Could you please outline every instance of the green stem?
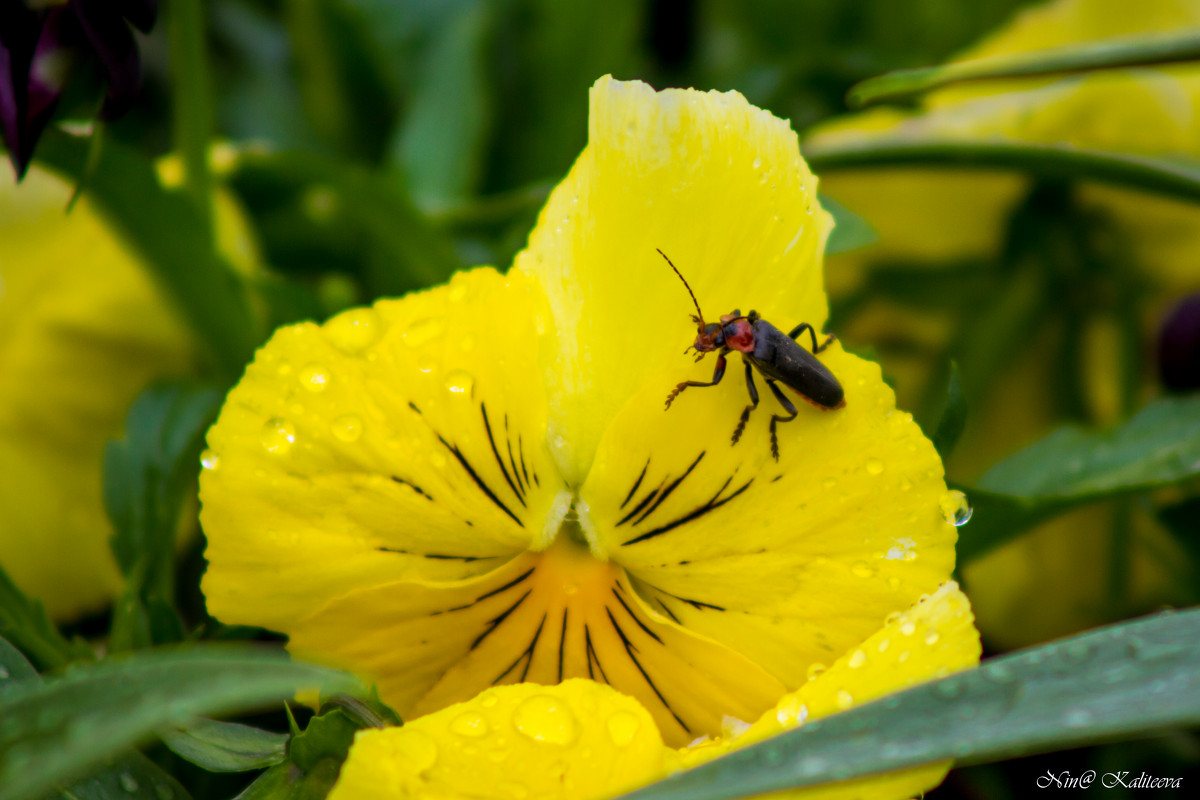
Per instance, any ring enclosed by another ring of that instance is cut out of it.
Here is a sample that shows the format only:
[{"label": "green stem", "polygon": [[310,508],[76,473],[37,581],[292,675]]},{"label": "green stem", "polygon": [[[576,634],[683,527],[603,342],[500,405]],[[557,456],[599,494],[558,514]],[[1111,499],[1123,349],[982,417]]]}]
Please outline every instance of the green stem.
[{"label": "green stem", "polygon": [[213,234],[212,179],[208,157],[209,141],[214,127],[210,78],[206,47],[204,10],[200,0],[173,0],[170,6],[168,23],[173,109],[173,132],[174,146],[183,159],[185,189],[195,202],[210,240]]},{"label": "green stem", "polygon": [[865,80],[851,88],[847,95],[847,104],[853,109],[879,103],[906,100],[945,86],[962,82],[1075,73],[1102,69],[1186,62],[1200,60],[1200,33],[1193,29],[1180,33],[1131,38],[1120,41],[1101,42],[1018,55],[977,59],[938,66],[899,70]]}]

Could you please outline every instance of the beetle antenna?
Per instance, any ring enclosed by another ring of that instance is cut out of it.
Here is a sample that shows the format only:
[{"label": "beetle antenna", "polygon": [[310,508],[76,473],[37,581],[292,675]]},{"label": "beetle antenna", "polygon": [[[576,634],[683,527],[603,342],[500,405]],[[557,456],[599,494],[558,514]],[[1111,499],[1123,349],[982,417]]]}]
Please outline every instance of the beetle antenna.
[{"label": "beetle antenna", "polygon": [[701,329],[705,328],[703,315],[695,296],[688,283],[666,254],[660,249],[656,248],[656,251],[662,256],[684,284],[692,299],[698,313],[698,324]]}]

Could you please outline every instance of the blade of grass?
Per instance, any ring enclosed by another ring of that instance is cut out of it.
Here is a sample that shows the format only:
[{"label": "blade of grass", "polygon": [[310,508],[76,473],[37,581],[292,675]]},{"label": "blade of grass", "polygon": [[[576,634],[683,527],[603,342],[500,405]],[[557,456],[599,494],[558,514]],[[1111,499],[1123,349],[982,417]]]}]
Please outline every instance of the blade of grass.
[{"label": "blade of grass", "polygon": [[944,86],[963,82],[1074,73],[1094,70],[1186,62],[1200,60],[1200,31],[1192,29],[1166,34],[1123,38],[1020,54],[978,59],[930,67],[899,70],[865,80],[850,88],[846,103],[853,109],[880,103],[908,100]]},{"label": "blade of grass", "polygon": [[823,145],[807,144],[804,149],[806,159],[814,172],[823,173],[852,169],[875,169],[913,166],[932,169],[971,169],[1025,173],[1034,177],[1092,181],[1149,192],[1200,203],[1200,165],[1190,161],[1084,149],[1063,145],[1010,141],[976,141],[938,137],[924,139],[906,135],[873,137],[868,141]]},{"label": "blade of grass", "polygon": [[172,128],[175,149],[181,154],[184,167],[184,187],[195,203],[203,229],[210,242],[213,237],[213,184],[208,156],[209,141],[214,127],[211,88],[207,58],[205,12],[199,0],[174,0],[168,7],[168,28],[173,113]]},{"label": "blade of grass", "polygon": [[952,760],[964,766],[1160,732],[1163,728],[1200,724],[1200,608],[1127,622],[985,662],[980,666],[799,727],[625,796],[629,800],[723,800],[868,776]]}]

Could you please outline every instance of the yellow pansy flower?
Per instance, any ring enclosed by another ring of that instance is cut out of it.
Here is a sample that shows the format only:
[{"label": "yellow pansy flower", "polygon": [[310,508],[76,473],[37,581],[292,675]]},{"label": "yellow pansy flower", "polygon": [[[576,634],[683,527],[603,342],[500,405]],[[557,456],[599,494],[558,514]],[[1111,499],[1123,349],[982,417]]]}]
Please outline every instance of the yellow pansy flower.
[{"label": "yellow pansy flower", "polygon": [[[1143,339],[1151,342],[1173,299],[1200,288],[1195,262],[1200,249],[1200,205],[1112,187],[1083,183],[1072,188],[1072,202],[1102,225],[1113,259],[1133,267],[1121,274],[1138,282],[1137,289],[1104,287],[1085,310],[1076,365],[1055,358],[1065,333],[1060,327],[1031,325],[1028,345],[1014,352],[982,396],[969,396],[969,423],[950,463],[952,474],[970,482],[998,460],[1045,434],[1062,419],[1041,392],[1068,371],[1079,378],[1085,415],[1095,424],[1114,423],[1122,414],[1123,363],[1129,357],[1110,298],[1137,295]],[[1200,156],[1200,67],[1182,65],[1105,71],[1084,75],[970,83],[947,87],[926,97],[916,112],[882,108],[844,117],[816,129],[806,142],[815,147],[907,136],[972,141],[1025,141],[1107,151],[1192,159]],[[844,299],[864,284],[869,271],[918,264],[952,268],[997,258],[1012,214],[1031,189],[1031,180],[1013,173],[903,169],[832,173],[822,190],[868,220],[879,236],[876,246],[830,259],[830,296]],[[1113,517],[1104,508],[1082,510],[1055,520],[963,569],[985,635],[1002,648],[1040,641],[1097,624],[1111,607],[1107,550],[1094,544]],[[1195,0],[1146,0],[1134,15],[1120,0],[1061,0],[1029,9],[956,60],[1024,53],[1096,40],[1180,30],[1200,24],[1200,3]],[[912,309],[877,299],[857,313],[842,332],[849,341],[879,343],[901,337],[905,344],[893,352],[881,347],[884,369],[894,377],[901,403],[913,407],[932,395],[939,362],[929,354],[946,352],[961,320],[978,310]],[[1172,600],[1160,554],[1174,552],[1174,545],[1154,523],[1136,518],[1129,566],[1132,601],[1145,609]],[[1147,385],[1137,400],[1144,401],[1153,389]]]},{"label": "yellow pansy flower", "polygon": [[826,314],[820,262],[830,224],[789,124],[751,106],[740,95],[652,88],[603,78],[592,89],[588,146],[549,200],[526,247],[506,276],[486,267],[458,273],[449,284],[277,331],[233,390],[210,434],[200,497],[210,566],[203,583],[211,614],[227,622],[261,625],[287,633],[293,653],[365,673],[402,717],[438,719],[491,687],[522,683],[550,686],[579,677],[606,684],[637,702],[668,746],[721,734],[724,719],[754,720],[950,577],[956,534],[941,508],[948,497],[937,454],[907,413],[899,412],[877,366],[832,345],[818,356],[844,387],[846,406],[828,411],[803,402],[777,429],[779,457],[771,455],[771,416],[789,416],[756,377],[762,399],[736,445],[730,440],[749,399],[741,368],[714,387],[689,389],[664,411],[664,397],[680,380],[710,381],[714,362],[695,363],[681,352],[696,336],[689,293],[655,250],[671,255],[709,318],[751,305],[784,332],[805,321],[820,330]]}]

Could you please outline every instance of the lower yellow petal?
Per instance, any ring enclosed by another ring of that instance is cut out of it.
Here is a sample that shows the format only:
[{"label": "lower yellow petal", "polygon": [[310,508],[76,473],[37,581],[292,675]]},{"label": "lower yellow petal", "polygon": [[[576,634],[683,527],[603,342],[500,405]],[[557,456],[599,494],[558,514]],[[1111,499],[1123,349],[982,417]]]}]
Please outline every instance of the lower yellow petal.
[{"label": "lower yellow petal", "polygon": [[571,800],[614,796],[664,775],[667,755],[653,720],[639,703],[604,685],[586,680],[571,680],[552,688],[525,684],[488,690],[474,698],[412,721],[402,727],[359,732],[329,800],[394,800],[398,798],[508,798],[512,800],[551,798]]}]

